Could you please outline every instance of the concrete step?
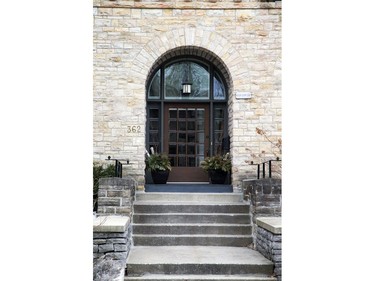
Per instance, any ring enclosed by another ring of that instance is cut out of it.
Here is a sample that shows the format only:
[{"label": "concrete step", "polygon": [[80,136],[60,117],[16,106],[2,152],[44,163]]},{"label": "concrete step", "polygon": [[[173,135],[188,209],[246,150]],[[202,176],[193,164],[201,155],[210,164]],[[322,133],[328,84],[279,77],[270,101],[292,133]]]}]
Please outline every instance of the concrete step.
[{"label": "concrete step", "polygon": [[193,203],[181,202],[177,203],[150,201],[134,201],[134,212],[137,213],[245,213],[249,214],[249,203],[213,203],[215,202],[202,204],[203,203]]},{"label": "concrete step", "polygon": [[223,281],[227,280],[232,281],[277,281],[277,278],[273,277],[270,277],[262,275],[255,274],[233,275],[178,275],[174,275],[152,274],[148,274],[140,277],[125,277],[124,281],[140,281],[144,280],[161,281],[169,280],[170,281],[185,281],[189,280],[196,281]]},{"label": "concrete step", "polygon": [[250,235],[252,229],[250,224],[133,224],[133,235],[140,234],[215,234],[240,235]]},{"label": "concrete step", "polygon": [[250,235],[218,235],[196,234],[178,235],[156,234],[152,235],[150,234],[146,235],[142,234],[134,234],[133,237],[134,245],[137,246],[219,246],[242,247],[246,247],[254,241]]},{"label": "concrete step", "polygon": [[229,214],[221,213],[161,213],[157,214],[143,213],[133,213],[133,223],[138,224],[143,224],[147,223],[151,224],[160,223],[216,223],[222,224],[223,223],[250,224],[250,219],[249,214],[239,213],[231,213]]},{"label": "concrete step", "polygon": [[156,192],[151,192],[137,191],[135,194],[135,201],[148,201],[171,202],[207,202],[224,203],[243,202],[243,197],[242,193],[178,193]]},{"label": "concrete step", "polygon": [[179,275],[183,274],[194,275],[227,275],[256,274],[270,277],[273,272],[273,263],[265,258],[259,253],[248,248],[242,247],[226,247],[204,246],[134,246],[130,251],[127,263],[127,270],[128,276],[139,276],[148,274],[158,274]]}]

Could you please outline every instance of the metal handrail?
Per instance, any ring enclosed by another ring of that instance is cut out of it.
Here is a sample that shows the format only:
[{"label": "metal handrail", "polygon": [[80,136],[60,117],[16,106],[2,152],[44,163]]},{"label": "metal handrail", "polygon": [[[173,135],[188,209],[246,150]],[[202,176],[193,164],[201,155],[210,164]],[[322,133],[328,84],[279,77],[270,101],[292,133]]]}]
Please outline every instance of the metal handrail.
[{"label": "metal handrail", "polygon": [[265,167],[267,162],[268,164],[269,174],[269,178],[272,178],[272,165],[271,165],[273,161],[281,161],[281,158],[280,160],[278,156],[276,159],[266,161],[261,163],[255,164],[254,163],[252,160],[249,165],[257,165],[257,179],[260,179],[260,165],[262,165],[262,178],[265,178]]},{"label": "metal handrail", "polygon": [[126,160],[122,159],[112,159],[111,156],[107,156],[109,157],[105,160],[110,160],[115,161],[115,177],[123,178],[122,177],[122,168],[123,164],[119,161],[121,160],[122,161],[126,161],[126,164],[129,165],[129,161],[127,158]]}]

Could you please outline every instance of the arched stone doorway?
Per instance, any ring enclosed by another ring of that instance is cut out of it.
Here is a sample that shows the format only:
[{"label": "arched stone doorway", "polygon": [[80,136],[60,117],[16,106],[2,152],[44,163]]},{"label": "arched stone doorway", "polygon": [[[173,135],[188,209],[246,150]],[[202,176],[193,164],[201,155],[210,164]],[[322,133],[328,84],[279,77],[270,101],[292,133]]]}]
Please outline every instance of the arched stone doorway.
[{"label": "arched stone doorway", "polygon": [[[173,167],[168,182],[208,182],[208,176],[200,167],[200,163],[206,156],[221,155],[230,151],[230,136],[228,126],[228,99],[231,87],[231,80],[225,64],[214,53],[199,47],[186,46],[176,48],[165,53],[156,61],[149,72],[146,88],[147,111],[146,134],[146,147],[149,151],[152,146],[156,152],[168,154]],[[184,93],[182,85],[187,82],[190,86],[190,93]]]}]

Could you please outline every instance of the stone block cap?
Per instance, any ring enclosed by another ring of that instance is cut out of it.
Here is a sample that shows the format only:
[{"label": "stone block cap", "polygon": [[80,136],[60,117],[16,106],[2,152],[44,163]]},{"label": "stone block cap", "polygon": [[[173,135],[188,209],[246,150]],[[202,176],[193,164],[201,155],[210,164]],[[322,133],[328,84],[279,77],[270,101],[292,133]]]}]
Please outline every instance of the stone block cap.
[{"label": "stone block cap", "polygon": [[256,222],[258,226],[263,228],[273,233],[274,234],[282,234],[281,217],[260,217],[256,219]]},{"label": "stone block cap", "polygon": [[125,232],[130,222],[130,221],[129,217],[125,216],[101,216],[94,218],[93,227],[93,231],[96,232]]}]

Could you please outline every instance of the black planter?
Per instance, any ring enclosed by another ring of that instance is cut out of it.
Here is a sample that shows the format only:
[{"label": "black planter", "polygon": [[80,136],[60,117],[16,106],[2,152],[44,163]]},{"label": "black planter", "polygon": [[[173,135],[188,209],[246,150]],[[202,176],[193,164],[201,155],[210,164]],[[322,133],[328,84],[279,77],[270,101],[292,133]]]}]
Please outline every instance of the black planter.
[{"label": "black planter", "polygon": [[221,170],[209,170],[208,173],[212,184],[224,184],[226,180],[227,174],[228,173]]},{"label": "black planter", "polygon": [[151,174],[154,184],[166,184],[167,181],[169,176],[169,171],[151,171]]}]

